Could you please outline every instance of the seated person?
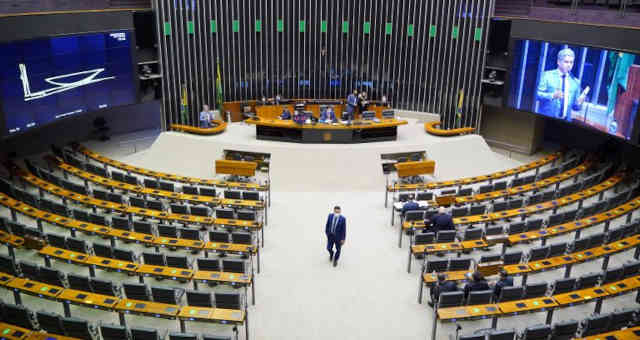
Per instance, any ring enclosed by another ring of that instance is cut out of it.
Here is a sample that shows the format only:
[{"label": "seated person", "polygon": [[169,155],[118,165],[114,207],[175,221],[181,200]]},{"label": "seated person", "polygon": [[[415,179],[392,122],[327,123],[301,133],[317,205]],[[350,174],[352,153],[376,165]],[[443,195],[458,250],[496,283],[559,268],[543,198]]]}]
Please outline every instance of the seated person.
[{"label": "seated person", "polygon": [[415,210],[419,210],[420,208],[419,204],[415,201],[415,197],[412,193],[410,196],[409,194],[409,200],[405,203],[404,204],[402,208],[402,214],[404,214],[408,211]]},{"label": "seated person", "polygon": [[510,287],[514,285],[513,278],[508,276],[507,272],[503,269],[501,269],[499,273],[500,276],[497,282],[491,284],[493,287],[495,300],[496,299],[500,296],[500,293],[503,287]]},{"label": "seated person", "polygon": [[304,124],[307,118],[305,114],[296,110],[297,111],[294,111],[293,121],[297,124],[301,124],[300,125]]},{"label": "seated person", "polygon": [[285,108],[279,117],[279,119],[284,120],[291,120],[292,118],[291,113],[286,109]]},{"label": "seated person", "polygon": [[458,291],[458,288],[455,282],[451,281],[446,281],[446,275],[440,272],[437,277],[438,280],[436,284],[432,287],[430,291],[431,301],[428,302],[429,306],[433,307],[438,300],[441,293]]},{"label": "seated person", "polygon": [[333,108],[329,107],[321,113],[320,118],[320,122],[328,123],[333,123],[337,122],[337,119],[333,110]]},{"label": "seated person", "polygon": [[465,295],[465,299],[467,299],[469,295],[469,292],[474,291],[490,290],[490,287],[483,275],[479,271],[474,271],[471,275],[471,281],[465,285],[464,290]]},{"label": "seated person", "polygon": [[437,232],[443,230],[455,230],[455,225],[453,224],[453,220],[451,215],[447,213],[445,207],[440,207],[437,214],[432,217],[431,221],[433,225],[433,232]]},{"label": "seated person", "polygon": [[214,117],[214,113],[212,112],[207,104],[205,104],[204,103],[202,112],[200,112],[199,120],[199,124],[201,128],[210,128],[212,127],[212,123],[211,121]]}]

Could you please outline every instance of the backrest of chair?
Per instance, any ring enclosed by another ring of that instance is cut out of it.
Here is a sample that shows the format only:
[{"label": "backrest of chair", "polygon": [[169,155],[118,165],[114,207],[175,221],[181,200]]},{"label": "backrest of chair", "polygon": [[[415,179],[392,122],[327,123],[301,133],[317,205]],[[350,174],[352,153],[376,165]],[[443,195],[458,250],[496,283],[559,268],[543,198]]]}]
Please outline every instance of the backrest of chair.
[{"label": "backrest of chair", "polygon": [[116,229],[128,231],[132,230],[128,219],[129,218],[125,218],[114,216],[111,219],[111,226]]},{"label": "backrest of chair", "polygon": [[630,308],[628,309],[616,310],[612,313],[612,317],[611,322],[608,328],[608,331],[612,331],[617,330],[630,325],[635,319],[635,314],[636,316],[637,309]]},{"label": "backrest of chair", "polygon": [[88,321],[73,317],[63,317],[62,320],[62,327],[64,328],[66,336],[73,337],[81,339],[91,339],[91,333],[89,329],[89,325]]},{"label": "backrest of chair", "polygon": [[123,197],[121,194],[115,193],[109,193],[108,196],[108,200],[115,203],[122,204],[123,204]]},{"label": "backrest of chair", "polygon": [[455,271],[468,270],[471,266],[472,261],[471,258],[451,258],[449,261],[449,265],[448,270],[451,271]]},{"label": "backrest of chair", "polygon": [[523,199],[511,199],[513,200],[509,200],[509,209],[515,209],[523,207],[524,201]]},{"label": "backrest of chair", "polygon": [[197,262],[198,270],[207,271],[221,271],[220,263],[219,259],[215,258],[197,258]]},{"label": "backrest of chair", "polygon": [[484,205],[473,205],[470,207],[469,214],[470,215],[472,216],[477,215],[481,215],[485,213],[486,211],[486,206]]},{"label": "backrest of chair", "polygon": [[231,199],[241,199],[241,192],[239,191],[231,190],[228,190],[224,191],[224,198]]},{"label": "backrest of chair", "polygon": [[255,191],[243,191],[242,194],[242,199],[244,200],[259,201],[260,199],[260,197],[259,192]]},{"label": "backrest of chair", "polygon": [[550,245],[549,248],[549,252],[547,256],[548,257],[552,257],[559,256],[565,254],[565,253],[567,249],[567,245],[566,241],[561,243],[555,243]]},{"label": "backrest of chair", "polygon": [[507,188],[507,181],[497,181],[493,183],[493,191],[504,190]]},{"label": "backrest of chair", "polygon": [[64,287],[63,278],[63,273],[58,270],[46,267],[40,267],[39,274],[37,279],[38,281],[61,287]]},{"label": "backrest of chair", "polygon": [[189,269],[189,262],[187,257],[185,256],[170,255],[166,255],[166,263],[168,267],[180,268],[185,269]]},{"label": "backrest of chair", "polygon": [[85,241],[81,239],[71,237],[67,237],[66,240],[66,248],[72,251],[83,253],[87,253],[87,245]]},{"label": "backrest of chair", "polygon": [[524,291],[523,287],[517,286],[506,286],[501,289],[500,294],[498,298],[498,302],[504,302],[518,300],[522,298],[524,293]]},{"label": "backrest of chair", "polygon": [[487,226],[486,225],[485,230],[484,234],[489,236],[492,235],[496,235],[503,234],[504,232],[504,226]]},{"label": "backrest of chair", "polygon": [[112,324],[100,324],[100,333],[103,340],[125,340],[129,338],[127,329],[124,326]]},{"label": "backrest of chair", "polygon": [[20,270],[23,276],[34,280],[38,280],[39,272],[40,268],[41,267],[36,264],[30,262],[24,261],[20,261],[19,264]]},{"label": "backrest of chair", "polygon": [[493,211],[495,212],[499,212],[507,209],[508,207],[508,202],[504,201],[500,202],[497,202],[493,204]]},{"label": "backrest of chair", "polygon": [[548,288],[548,284],[545,282],[539,282],[541,283],[536,283],[526,284],[525,289],[524,298],[527,299],[533,298],[540,297],[544,296],[546,293]]},{"label": "backrest of chair", "polygon": [[421,201],[429,201],[433,200],[433,193],[431,192],[419,192],[418,194],[417,192],[416,200]]},{"label": "backrest of chair", "polygon": [[510,235],[517,234],[521,233],[525,231],[525,222],[519,221],[520,222],[515,222],[510,224],[508,227],[508,232]]},{"label": "backrest of chair", "polygon": [[166,266],[166,261],[165,256],[164,254],[154,253],[143,252],[143,259],[145,264],[159,266]]},{"label": "backrest of chair", "polygon": [[485,193],[493,191],[493,187],[495,187],[491,184],[484,184],[486,185],[481,185],[478,190],[479,193]]},{"label": "backrest of chair", "polygon": [[140,327],[132,327],[130,330],[131,336],[131,340],[160,340],[159,338],[158,331],[155,329],[146,328]]},{"label": "backrest of chair", "polygon": [[186,292],[187,306],[208,307],[213,307],[213,302],[211,293],[202,291],[187,290]]},{"label": "backrest of chair", "polygon": [[57,314],[51,313],[43,310],[36,313],[36,316],[40,329],[48,333],[61,335],[65,333],[62,325],[61,317]]},{"label": "backrest of chair", "polygon": [[563,223],[564,219],[564,213],[555,213],[557,214],[553,214],[548,217],[548,222],[546,223],[550,226],[554,226]]},{"label": "backrest of chair", "polygon": [[466,216],[468,213],[468,207],[461,207],[457,208],[453,208],[451,212],[452,217],[457,217]]},{"label": "backrest of chair", "polygon": [[457,231],[449,230],[438,231],[436,238],[436,243],[443,243],[452,242],[455,240],[456,232]]},{"label": "backrest of chair", "polygon": [[543,193],[538,193],[531,195],[528,200],[527,204],[532,205],[542,202],[543,197]]},{"label": "backrest of chair", "polygon": [[576,218],[579,210],[577,209],[573,209],[564,212],[564,218],[563,223],[574,221]]},{"label": "backrest of chair", "polygon": [[550,247],[549,246],[539,247],[541,246],[537,247],[534,247],[530,249],[529,254],[529,258],[528,256],[529,261],[534,261],[546,258],[549,252]]},{"label": "backrest of chair", "polygon": [[157,189],[159,188],[158,181],[155,179],[144,178],[143,182],[144,186],[148,188]]},{"label": "backrest of chair", "polygon": [[192,240],[201,240],[201,236],[199,231],[195,229],[185,228],[180,228],[178,229],[180,236],[180,238]]},{"label": "backrest of chair", "polygon": [[229,243],[229,233],[222,231],[220,231],[214,230],[209,232],[209,239],[212,243],[213,242]]},{"label": "backrest of chair", "polygon": [[190,211],[192,215],[207,217],[210,216],[210,210],[208,207],[202,206],[190,206]]},{"label": "backrest of chair", "polygon": [[521,262],[523,253],[522,251],[513,251],[511,252],[507,252],[503,255],[503,259],[504,265],[516,264]]},{"label": "backrest of chair", "polygon": [[152,224],[148,222],[140,221],[134,221],[133,224],[133,229],[135,232],[150,235],[154,234],[153,233]]},{"label": "backrest of chair", "polygon": [[108,200],[108,192],[103,190],[95,189],[93,191],[93,197],[100,200]]},{"label": "backrest of chair", "polygon": [[125,294],[128,299],[138,300],[145,301],[151,301],[147,286],[145,284],[133,283],[123,283],[122,285],[124,289]]},{"label": "backrest of chair", "polygon": [[579,277],[576,283],[576,289],[583,289],[593,287],[597,285],[599,281],[600,277],[600,273],[589,273],[583,275]]},{"label": "backrest of chair", "polygon": [[415,210],[411,211],[407,211],[405,214],[405,218],[404,216],[405,221],[417,221],[424,220],[424,211],[420,210]]},{"label": "backrest of chair", "polygon": [[105,217],[101,215],[89,213],[89,218],[91,223],[105,226],[107,225],[107,221]]},{"label": "backrest of chair", "polygon": [[435,238],[435,234],[431,232],[427,233],[416,233],[414,236],[414,244],[417,245],[429,244],[433,243]]},{"label": "backrest of chair", "polygon": [[105,280],[94,278],[90,278],[89,281],[90,285],[92,289],[91,289],[94,293],[99,294],[111,296],[116,296],[116,290],[114,285],[113,282]]},{"label": "backrest of chair", "polygon": [[216,189],[211,187],[199,187],[200,195],[212,197],[216,197],[217,195]]},{"label": "backrest of chair", "polygon": [[222,262],[222,266],[224,271],[226,272],[230,272],[243,274],[247,272],[247,263],[245,260],[239,259],[223,259]]},{"label": "backrest of chair", "polygon": [[467,302],[468,305],[489,304],[491,302],[493,295],[493,290],[483,290],[479,291],[470,291],[469,294]]},{"label": "backrest of chair", "polygon": [[161,190],[163,190],[173,192],[175,191],[175,188],[174,183],[163,181],[159,181],[159,186]]},{"label": "backrest of chair", "polygon": [[464,301],[464,292],[458,291],[452,292],[444,292],[439,294],[438,301],[438,308],[443,308],[457,306],[461,306]]},{"label": "backrest of chair", "polygon": [[178,296],[177,292],[175,288],[163,287],[158,287],[152,286],[151,291],[152,297],[154,302],[176,305],[178,304]]},{"label": "backrest of chair", "polygon": [[447,271],[448,265],[448,261],[449,260],[446,259],[442,260],[427,260],[426,267],[425,266],[427,274],[428,273],[434,272],[442,272]]},{"label": "backrest of chair", "polygon": [[236,293],[219,293],[214,293],[215,303],[216,308],[233,309],[241,309],[242,306],[240,294]]},{"label": "backrest of chair", "polygon": [[623,264],[623,278],[628,278],[637,275],[640,271],[640,261],[636,260],[629,262]]},{"label": "backrest of chair", "polygon": [[464,232],[463,236],[463,240],[467,241],[468,240],[476,240],[481,239],[483,235],[483,231],[482,229],[477,227],[473,228],[471,227],[467,227],[467,228]]},{"label": "backrest of chair", "polygon": [[5,304],[4,309],[5,314],[7,317],[11,316],[12,324],[24,328],[29,329],[33,329],[33,325],[31,321],[29,310],[22,306],[21,305]]},{"label": "backrest of chair", "polygon": [[193,195],[199,195],[198,187],[194,186],[184,185],[182,187],[182,192],[186,194]]},{"label": "backrest of chair", "polygon": [[255,221],[256,219],[256,215],[255,211],[249,210],[247,209],[237,210],[237,218],[240,220]]},{"label": "backrest of chair", "polygon": [[102,257],[109,258],[113,257],[112,250],[110,246],[94,243],[92,246],[93,251],[94,255]]},{"label": "backrest of chair", "polygon": [[571,243],[570,247],[572,250],[572,252],[577,252],[582,251],[589,248],[589,243],[590,239],[587,237],[583,238],[581,238],[576,240]]},{"label": "backrest of chair", "polygon": [[618,266],[607,269],[603,274],[602,277],[602,284],[606,284],[621,280],[622,280],[624,272],[624,270],[623,266]]},{"label": "backrest of chair", "polygon": [[599,233],[589,236],[590,240],[589,242],[590,248],[593,248],[599,246],[603,244],[605,239],[605,234],[603,233]]},{"label": "backrest of chair", "polygon": [[525,328],[523,335],[522,340],[548,340],[552,330],[551,325],[540,324],[542,325],[536,325]]},{"label": "backrest of chair", "polygon": [[164,205],[162,202],[162,201],[150,199],[148,199],[147,202],[147,208],[150,209],[160,211],[164,211]]},{"label": "backrest of chair", "polygon": [[553,289],[552,294],[554,295],[566,293],[571,291],[575,289],[576,283],[576,278],[562,278],[564,279],[559,279],[554,281],[553,284]]},{"label": "backrest of chair", "polygon": [[597,334],[605,332],[608,328],[609,324],[610,324],[612,315],[608,313],[606,314],[594,315],[589,317],[585,319],[584,324],[581,335],[583,337]]},{"label": "backrest of chair", "polygon": [[252,240],[253,238],[251,233],[249,232],[243,232],[239,231],[237,232],[232,232],[231,237],[232,243],[244,244],[248,244],[248,245],[252,244]]},{"label": "backrest of chair", "polygon": [[460,197],[467,196],[471,196],[473,193],[473,188],[469,187],[465,187],[467,188],[463,188],[458,191],[457,196],[462,196]]},{"label": "backrest of chair", "polygon": [[177,214],[188,214],[187,206],[182,204],[170,204],[170,209],[172,213]]},{"label": "backrest of chair", "polygon": [[130,198],[129,196],[129,201],[130,205],[135,207],[142,208],[146,208],[146,200],[143,199],[138,197],[131,196]]},{"label": "backrest of chair", "polygon": [[46,234],[47,242],[50,245],[54,247],[59,248],[66,249],[66,237],[55,234]]},{"label": "backrest of chair", "polygon": [[553,339],[559,339],[563,340],[573,338],[578,328],[578,322],[574,320],[564,320],[554,323],[552,329]]},{"label": "backrest of chair", "polygon": [[491,255],[481,255],[480,260],[479,258],[479,263],[484,263],[501,261],[502,260],[502,256],[499,254],[495,254]]},{"label": "backrest of chair", "polygon": [[166,237],[177,238],[178,236],[176,227],[172,225],[162,224],[158,224],[157,227],[158,235],[162,237]]},{"label": "backrest of chair", "polygon": [[10,257],[6,255],[0,254],[0,272],[2,272],[10,275],[17,276],[17,269],[14,262],[13,258]]},{"label": "backrest of chair", "polygon": [[516,333],[514,330],[492,330],[488,335],[488,336],[487,340],[514,340]]},{"label": "backrest of chair", "polygon": [[71,273],[67,274],[67,281],[69,284],[69,288],[76,290],[86,291],[91,292],[92,290],[89,279],[88,277]]},{"label": "backrest of chair", "polygon": [[233,209],[227,208],[217,208],[215,211],[216,218],[231,219],[235,218],[234,217],[234,214]]}]

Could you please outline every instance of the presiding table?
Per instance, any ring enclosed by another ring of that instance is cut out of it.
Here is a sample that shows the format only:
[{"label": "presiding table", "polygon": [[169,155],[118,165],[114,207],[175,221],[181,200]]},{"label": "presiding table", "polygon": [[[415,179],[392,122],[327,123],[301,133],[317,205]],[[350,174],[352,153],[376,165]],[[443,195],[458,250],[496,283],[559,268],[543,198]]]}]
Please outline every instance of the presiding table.
[{"label": "presiding table", "polygon": [[407,121],[395,119],[359,120],[352,121],[351,125],[339,123],[330,124],[322,123],[297,124],[290,120],[282,120],[256,117],[245,120],[246,123],[256,125],[256,133],[257,139],[291,142],[306,143],[357,143],[387,141],[392,141],[397,139],[397,126],[407,124]]}]

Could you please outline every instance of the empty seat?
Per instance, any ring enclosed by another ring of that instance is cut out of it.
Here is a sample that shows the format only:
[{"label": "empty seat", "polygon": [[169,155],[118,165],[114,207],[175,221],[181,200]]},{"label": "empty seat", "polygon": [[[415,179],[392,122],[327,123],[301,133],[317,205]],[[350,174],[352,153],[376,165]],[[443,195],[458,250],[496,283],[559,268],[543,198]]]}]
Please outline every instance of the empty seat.
[{"label": "empty seat", "polygon": [[191,290],[186,290],[187,306],[208,307],[213,307],[213,302],[212,297],[210,292],[197,291]]},{"label": "empty seat", "polygon": [[434,242],[435,238],[435,234],[430,232],[428,233],[419,233],[414,235],[414,244],[417,245],[430,244]]},{"label": "empty seat", "polygon": [[34,280],[38,280],[39,273],[40,267],[37,265],[33,263],[24,261],[20,261],[19,263],[19,267],[23,277],[29,278]]},{"label": "empty seat", "polygon": [[63,278],[64,280],[64,275],[61,271],[54,269],[46,267],[40,267],[39,274],[37,278],[38,281],[47,283],[56,286],[60,287],[64,287]]},{"label": "empty seat", "polygon": [[481,185],[478,190],[478,193],[487,193],[493,191],[493,185],[491,184],[487,184],[485,185]]},{"label": "empty seat", "polygon": [[131,230],[131,226],[128,218],[125,218],[113,216],[111,219],[111,226],[116,229],[122,230],[129,231]]},{"label": "empty seat", "polygon": [[451,271],[457,271],[468,270],[471,266],[472,262],[470,258],[452,258],[451,260],[450,258],[448,270]]},{"label": "empty seat", "polygon": [[630,309],[615,310],[612,315],[611,321],[608,328],[608,331],[612,331],[621,329],[621,328],[629,326],[634,320],[634,316],[637,312],[637,309],[630,308]]},{"label": "empty seat", "polygon": [[470,207],[469,214],[470,215],[472,216],[477,215],[481,215],[485,214],[486,210],[486,206],[484,205],[473,205]]},{"label": "empty seat", "polygon": [[66,248],[72,251],[83,253],[87,253],[88,248],[86,242],[83,240],[71,237],[67,237],[66,240]]},{"label": "empty seat", "polygon": [[122,285],[127,298],[130,299],[146,301],[151,301],[151,296],[150,298],[149,292],[146,285],[142,284],[134,283],[123,283]]},{"label": "empty seat", "polygon": [[556,213],[558,214],[554,214],[550,215],[547,221],[547,225],[550,226],[554,226],[563,223],[564,219],[564,213]]},{"label": "empty seat", "polygon": [[451,216],[455,218],[456,217],[460,217],[468,215],[469,209],[468,211],[468,207],[461,207],[459,208],[453,208],[451,212]]},{"label": "empty seat", "polygon": [[503,255],[503,259],[504,265],[516,264],[520,263],[522,258],[523,252],[521,251],[511,251],[513,252],[508,252]]},{"label": "empty seat", "polygon": [[173,192],[175,191],[174,183],[163,181],[159,181],[159,186],[161,190]]},{"label": "empty seat", "polygon": [[487,226],[486,225],[484,234],[488,236],[504,234],[504,227],[502,226]]},{"label": "empty seat", "polygon": [[121,194],[113,193],[109,193],[108,196],[108,201],[113,202],[119,204],[123,204],[124,200],[123,201],[123,197]]},{"label": "empty seat", "polygon": [[169,335],[169,340],[198,340],[198,335],[193,333],[170,332]]},{"label": "empty seat", "polygon": [[29,329],[34,329],[34,325],[32,321],[31,313],[25,307],[11,304],[4,304],[4,315],[11,318],[11,324],[24,328]]},{"label": "empty seat", "polygon": [[442,272],[447,271],[448,265],[448,260],[444,259],[446,260],[428,260],[426,264],[426,271],[427,273],[438,272]]},{"label": "empty seat", "polygon": [[205,206],[190,206],[189,209],[192,215],[207,217],[210,216],[211,212],[210,208],[209,208]]},{"label": "empty seat", "polygon": [[605,238],[605,234],[603,233],[597,233],[599,234],[594,234],[589,237],[589,247],[592,248],[600,246],[604,243]]},{"label": "empty seat", "polygon": [[73,217],[77,220],[79,220],[85,222],[90,222],[89,218],[89,214],[87,212],[80,210],[73,210]]},{"label": "empty seat", "polygon": [[507,286],[501,289],[500,294],[498,297],[497,302],[504,302],[518,300],[522,298],[524,293],[524,291],[523,287],[519,287]]},{"label": "empty seat", "polygon": [[610,268],[603,272],[602,277],[601,283],[602,285],[607,284],[618,281],[623,279],[624,270],[623,266],[618,266],[616,267]]},{"label": "empty seat", "polygon": [[111,172],[111,178],[114,180],[122,182],[125,182],[125,174],[121,172],[113,170]]},{"label": "empty seat", "polygon": [[166,266],[165,254],[143,252],[143,259],[145,264],[159,266]]},{"label": "empty seat", "polygon": [[549,246],[544,246],[546,247],[535,247],[531,248],[529,253],[528,260],[529,261],[535,261],[546,258],[549,252]]},{"label": "empty seat", "polygon": [[576,285],[576,279],[574,278],[563,278],[565,279],[560,279],[556,280],[552,283],[552,287],[551,290],[553,295],[561,294],[573,291]]},{"label": "empty seat", "polygon": [[150,209],[160,211],[164,211],[164,205],[161,201],[157,200],[153,200],[149,199],[146,203],[147,203],[147,208]]},{"label": "empty seat", "polygon": [[216,218],[231,219],[235,218],[234,217],[234,214],[233,209],[227,208],[219,208],[215,210],[216,214]]},{"label": "empty seat", "polygon": [[517,209],[522,207],[524,203],[524,200],[522,199],[513,199],[508,201],[508,209]]},{"label": "empty seat", "polygon": [[200,195],[214,197],[218,196],[217,195],[215,188],[205,187],[200,187],[199,192],[200,190]]},{"label": "empty seat", "polygon": [[572,252],[579,252],[589,248],[589,243],[590,239],[588,238],[582,238],[576,240],[570,244],[571,253]]},{"label": "empty seat", "polygon": [[543,198],[543,193],[537,193],[530,196],[529,196],[527,205],[528,204],[531,205],[539,204],[538,203],[542,202]]},{"label": "empty seat", "polygon": [[464,292],[458,291],[453,292],[444,292],[440,294],[438,298],[438,308],[444,308],[448,307],[461,306],[464,302]]},{"label": "empty seat", "polygon": [[94,224],[105,226],[108,225],[107,221],[105,217],[101,215],[93,214],[90,213],[89,216],[90,222]]},{"label": "empty seat", "polygon": [[600,273],[589,273],[584,275],[580,276],[576,282],[576,289],[583,289],[592,287],[597,286],[600,278]]},{"label": "empty seat", "polygon": [[70,272],[67,276],[67,281],[69,284],[69,288],[76,290],[86,291],[91,292],[92,290],[89,279],[88,277],[71,273]]},{"label": "empty seat", "polygon": [[421,201],[429,201],[433,200],[433,193],[431,192],[418,192],[416,196],[416,200]]},{"label": "empty seat", "polygon": [[227,232],[221,231],[215,231],[215,230],[209,232],[209,241],[214,242],[229,243],[229,235]]},{"label": "empty seat", "polygon": [[628,262],[623,265],[623,278],[628,278],[637,275],[640,271],[640,261],[634,260],[635,261]]},{"label": "empty seat", "polygon": [[114,248],[113,247],[112,252],[114,258],[119,260],[132,262],[136,262],[136,257],[132,250],[127,250],[118,248]]},{"label": "empty seat", "polygon": [[171,225],[162,224],[158,224],[157,226],[158,236],[163,237],[178,238],[177,228]]},{"label": "empty seat", "polygon": [[177,214],[188,214],[187,207],[186,205],[178,204],[170,204],[170,209],[172,213]]},{"label": "empty seat", "polygon": [[549,252],[547,256],[548,257],[552,257],[559,256],[565,254],[567,247],[567,243],[562,243],[551,244],[549,247]]},{"label": "empty seat", "polygon": [[180,237],[185,239],[194,240],[201,240],[200,234],[198,230],[185,228],[180,228],[179,231]]},{"label": "empty seat", "polygon": [[148,188],[157,189],[159,188],[158,181],[155,179],[153,179],[145,178],[143,181],[144,186]]},{"label": "empty seat", "polygon": [[447,230],[443,231],[439,231],[437,234],[435,243],[445,243],[454,242],[455,240],[456,235],[456,231],[450,230]]},{"label": "empty seat", "polygon": [[62,326],[62,322],[61,317],[57,314],[52,313],[45,311],[37,311],[36,316],[40,329],[48,333],[60,335],[64,335],[65,334],[64,330]]},{"label": "empty seat", "polygon": [[508,232],[510,235],[522,233],[525,231],[525,222],[514,222],[516,223],[511,223],[508,227]]},{"label": "empty seat", "polygon": [[498,182],[494,182],[493,187],[493,191],[505,190],[507,187],[507,182],[505,181],[496,181]]},{"label": "empty seat", "polygon": [[483,234],[483,230],[480,228],[474,228],[468,227],[464,232],[461,237],[461,240],[465,241],[472,240],[478,240],[482,238]]},{"label": "empty seat", "polygon": [[195,261],[197,261],[198,270],[205,271],[221,271],[220,262],[218,259],[206,258],[199,258]]},{"label": "empty seat", "polygon": [[480,291],[470,291],[469,294],[467,301],[467,305],[490,304],[493,296],[493,290],[482,290]]},{"label": "empty seat", "polygon": [[138,197],[134,197],[133,196],[129,197],[129,202],[131,206],[139,208],[146,208],[146,201],[143,199]]},{"label": "empty seat", "polygon": [[182,192],[186,194],[193,195],[198,195],[200,194],[197,187],[194,186],[184,185],[182,187]]},{"label": "empty seat", "polygon": [[108,194],[110,194],[106,191],[95,189],[93,191],[93,197],[100,200],[108,200]]},{"label": "empty seat", "polygon": [[238,232],[233,232],[231,235],[231,241],[232,243],[243,244],[248,244],[248,245],[252,244],[252,240],[253,236],[250,232],[244,232],[240,231]]},{"label": "empty seat", "polygon": [[135,232],[149,235],[153,235],[153,233],[152,224],[148,222],[138,221],[134,221],[133,225],[133,229]]},{"label": "empty seat", "polygon": [[224,192],[224,198],[229,199],[234,199],[238,200],[241,199],[241,192],[239,191],[227,190],[225,191]]},{"label": "empty seat", "polygon": [[190,264],[188,258],[185,256],[179,256],[167,255],[166,258],[166,262],[167,266],[172,267],[179,268],[188,269],[190,268]]},{"label": "empty seat", "polygon": [[525,287],[524,298],[527,299],[533,298],[540,297],[544,296],[547,292],[548,286],[546,282],[543,282],[539,283],[527,284]]},{"label": "empty seat", "polygon": [[480,263],[484,263],[501,261],[502,260],[502,256],[499,254],[495,254],[493,255],[481,255],[479,262]]},{"label": "empty seat", "polygon": [[610,314],[601,314],[599,315],[595,315],[587,317],[582,323],[582,327],[581,336],[583,337],[597,334],[602,333],[607,331],[610,323],[612,315]]},{"label": "empty seat", "polygon": [[105,280],[94,278],[90,278],[89,282],[92,289],[91,289],[94,293],[99,294],[111,296],[117,296],[118,291],[113,283],[113,282]]},{"label": "empty seat", "polygon": [[259,201],[260,199],[259,192],[253,191],[243,191],[242,194],[242,199],[244,200]]},{"label": "empty seat", "polygon": [[230,272],[243,274],[247,272],[247,266],[245,261],[241,259],[223,259],[222,262],[222,266],[224,271],[226,272]]},{"label": "empty seat", "polygon": [[111,258],[112,256],[112,248],[109,246],[94,243],[92,247],[94,255],[107,258]]},{"label": "empty seat", "polygon": [[469,187],[465,187],[467,188],[463,188],[458,191],[457,196],[462,196],[460,197],[467,196],[471,196],[473,193],[473,188]]},{"label": "empty seat", "polygon": [[10,257],[6,255],[0,255],[0,272],[1,272],[14,276],[18,276],[17,273],[17,268],[16,268],[14,260]]},{"label": "empty seat", "polygon": [[127,330],[124,326],[112,324],[100,324],[100,332],[103,340],[125,340],[129,338]]},{"label": "empty seat", "polygon": [[214,293],[215,305],[216,308],[231,309],[241,309],[242,306],[240,294],[236,293]]},{"label": "empty seat", "polygon": [[154,302],[176,305],[180,304],[179,303],[179,298],[182,294],[183,290],[182,289],[162,287],[157,287],[153,286],[155,287],[151,287],[151,291]]},{"label": "empty seat", "polygon": [[140,327],[132,327],[130,330],[131,336],[131,340],[160,340],[160,338],[157,330],[155,329],[146,328]]},{"label": "empty seat", "polygon": [[238,210],[237,213],[237,218],[240,220],[255,221],[256,219],[256,215],[254,211],[250,210]]},{"label": "empty seat", "polygon": [[500,212],[506,210],[508,207],[508,202],[504,201],[500,202],[497,202],[493,204],[493,212]]},{"label": "empty seat", "polygon": [[52,246],[58,248],[66,249],[66,239],[64,236],[60,236],[56,234],[46,234],[47,243]]},{"label": "empty seat", "polygon": [[551,325],[540,324],[540,325],[529,326],[523,331],[522,336],[522,340],[548,340],[551,334],[552,328],[551,330]]},{"label": "empty seat", "polygon": [[420,210],[413,210],[411,211],[406,211],[404,216],[404,220],[407,221],[419,221],[424,220],[424,211]]},{"label": "empty seat", "polygon": [[516,333],[514,330],[491,330],[488,335],[487,340],[514,340]]},{"label": "empty seat", "polygon": [[93,339],[88,321],[73,317],[63,317],[62,320],[62,326],[64,329],[66,336],[81,339],[89,340]]}]

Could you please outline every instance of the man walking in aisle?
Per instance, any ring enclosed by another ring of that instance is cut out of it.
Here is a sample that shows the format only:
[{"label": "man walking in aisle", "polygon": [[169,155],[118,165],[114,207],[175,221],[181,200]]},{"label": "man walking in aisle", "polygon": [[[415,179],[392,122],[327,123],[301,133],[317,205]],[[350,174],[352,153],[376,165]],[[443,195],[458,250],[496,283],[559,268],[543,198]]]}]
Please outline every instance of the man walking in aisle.
[{"label": "man walking in aisle", "polygon": [[[330,262],[333,261],[333,266],[336,267],[341,253],[341,248],[345,241],[346,231],[346,218],[341,215],[341,210],[339,206],[334,206],[334,212],[329,214],[326,224],[325,232],[327,236],[327,249],[329,253]],[[334,255],[334,244],[336,250]]]}]

